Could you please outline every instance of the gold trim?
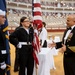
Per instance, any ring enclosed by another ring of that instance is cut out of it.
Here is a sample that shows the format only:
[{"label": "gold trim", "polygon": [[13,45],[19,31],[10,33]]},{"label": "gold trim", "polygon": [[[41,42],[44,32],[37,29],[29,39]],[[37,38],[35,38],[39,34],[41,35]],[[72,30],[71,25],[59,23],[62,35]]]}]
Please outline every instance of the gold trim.
[{"label": "gold trim", "polygon": [[69,47],[68,47],[71,51],[75,52],[75,46],[71,46]]},{"label": "gold trim", "polygon": [[8,30],[8,26],[4,28],[3,31],[4,32]]},{"label": "gold trim", "polygon": [[4,36],[8,39],[9,39],[9,36],[7,35]]}]

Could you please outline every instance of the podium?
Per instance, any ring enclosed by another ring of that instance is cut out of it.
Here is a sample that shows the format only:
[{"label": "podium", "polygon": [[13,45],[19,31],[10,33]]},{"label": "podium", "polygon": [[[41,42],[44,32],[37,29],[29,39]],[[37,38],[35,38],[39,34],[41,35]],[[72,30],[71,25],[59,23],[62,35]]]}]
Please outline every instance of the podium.
[{"label": "podium", "polygon": [[[37,74],[38,75],[50,75],[50,69],[56,68],[55,67],[53,55],[52,51],[53,52],[52,50],[54,49],[51,50],[50,48],[41,48],[41,53],[40,51],[38,55],[39,63],[37,71],[38,69]],[[33,74],[33,75],[37,75],[35,74],[37,73]],[[55,49],[55,51],[56,51],[56,50]]]}]

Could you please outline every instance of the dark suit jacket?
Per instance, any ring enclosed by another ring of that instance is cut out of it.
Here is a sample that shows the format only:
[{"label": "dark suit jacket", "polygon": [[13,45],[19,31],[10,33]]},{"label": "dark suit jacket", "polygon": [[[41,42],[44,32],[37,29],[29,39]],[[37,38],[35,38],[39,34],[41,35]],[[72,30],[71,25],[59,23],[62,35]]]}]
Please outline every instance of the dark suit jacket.
[{"label": "dark suit jacket", "polygon": [[[68,48],[68,47],[73,46],[75,46],[75,26],[70,33],[66,41],[66,45],[65,43],[66,47],[66,49],[65,53],[75,53]],[[64,42],[64,38],[66,34],[67,30],[64,32],[64,35],[62,41],[62,42],[59,42],[55,44],[57,45],[56,48],[61,48],[62,47],[62,43]]]}]

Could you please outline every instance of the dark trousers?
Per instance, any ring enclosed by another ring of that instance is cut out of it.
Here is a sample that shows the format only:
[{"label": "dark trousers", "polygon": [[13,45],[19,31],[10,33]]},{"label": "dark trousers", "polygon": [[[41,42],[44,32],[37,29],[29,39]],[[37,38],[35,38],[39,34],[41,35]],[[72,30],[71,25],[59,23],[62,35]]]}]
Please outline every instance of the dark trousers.
[{"label": "dark trousers", "polygon": [[67,54],[65,55],[64,56],[64,72],[65,74],[63,75],[75,75],[75,54]]},{"label": "dark trousers", "polygon": [[5,75],[5,68],[4,70],[0,69],[0,75]]},{"label": "dark trousers", "polygon": [[14,68],[14,72],[17,72],[19,69],[19,60],[18,62],[19,58],[19,50],[20,49],[16,48],[15,55],[15,59]]},{"label": "dark trousers", "polygon": [[[25,59],[21,59],[19,62],[20,62],[19,67],[19,75],[26,75],[25,72],[25,68],[27,68],[27,75],[33,75],[34,62],[33,56],[31,54],[27,56],[25,56]],[[23,62],[23,60],[27,61],[25,62]]]}]

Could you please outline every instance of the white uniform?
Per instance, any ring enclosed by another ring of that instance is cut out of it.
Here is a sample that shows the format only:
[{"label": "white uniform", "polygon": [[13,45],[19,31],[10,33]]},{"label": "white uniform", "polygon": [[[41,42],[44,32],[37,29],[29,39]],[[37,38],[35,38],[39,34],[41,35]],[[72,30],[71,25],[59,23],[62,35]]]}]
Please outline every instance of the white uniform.
[{"label": "white uniform", "polygon": [[45,27],[43,27],[41,33],[39,35],[40,40],[42,40],[42,45],[41,43],[42,47],[45,41],[46,39],[47,41],[47,31]]}]

